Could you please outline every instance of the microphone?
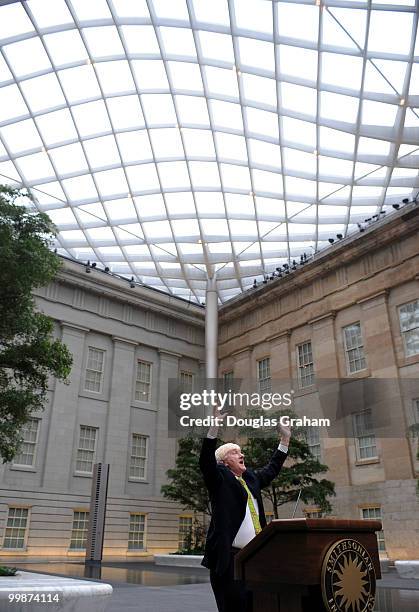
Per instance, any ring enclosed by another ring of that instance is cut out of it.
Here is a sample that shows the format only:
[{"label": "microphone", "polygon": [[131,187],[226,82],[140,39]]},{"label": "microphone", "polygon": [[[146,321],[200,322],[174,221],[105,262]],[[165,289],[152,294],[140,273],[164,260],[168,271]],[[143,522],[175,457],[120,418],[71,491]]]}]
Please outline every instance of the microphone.
[{"label": "microphone", "polygon": [[295,518],[295,516],[300,499],[302,491],[303,486],[299,478],[295,478],[291,481],[293,485],[300,485],[298,496],[294,508],[291,519]]}]

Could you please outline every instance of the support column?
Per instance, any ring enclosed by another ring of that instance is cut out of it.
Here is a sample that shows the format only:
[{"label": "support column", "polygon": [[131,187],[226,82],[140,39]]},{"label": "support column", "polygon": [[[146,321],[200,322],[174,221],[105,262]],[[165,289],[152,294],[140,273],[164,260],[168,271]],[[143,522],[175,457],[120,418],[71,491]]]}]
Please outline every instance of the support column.
[{"label": "support column", "polygon": [[206,379],[216,379],[218,375],[218,297],[216,283],[216,274],[207,280],[206,299],[205,337],[206,372]]}]

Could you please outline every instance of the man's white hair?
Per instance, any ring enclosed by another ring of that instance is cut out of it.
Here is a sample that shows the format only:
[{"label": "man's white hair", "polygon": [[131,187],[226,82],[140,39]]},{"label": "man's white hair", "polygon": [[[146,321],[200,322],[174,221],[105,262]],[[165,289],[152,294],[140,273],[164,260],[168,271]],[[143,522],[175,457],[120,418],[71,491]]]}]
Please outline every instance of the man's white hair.
[{"label": "man's white hair", "polygon": [[217,461],[218,462],[222,462],[225,458],[228,452],[235,449],[239,449],[240,451],[240,447],[238,444],[232,443],[226,443],[222,445],[215,451],[215,457]]}]

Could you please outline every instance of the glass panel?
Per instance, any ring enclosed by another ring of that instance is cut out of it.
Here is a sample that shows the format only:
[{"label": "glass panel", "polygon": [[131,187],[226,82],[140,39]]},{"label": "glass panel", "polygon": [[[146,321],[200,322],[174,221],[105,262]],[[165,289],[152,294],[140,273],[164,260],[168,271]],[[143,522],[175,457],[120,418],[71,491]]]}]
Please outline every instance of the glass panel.
[{"label": "glass panel", "polygon": [[[103,100],[75,106],[72,109],[72,113],[78,130],[82,137],[100,133],[111,130],[108,114]],[[111,104],[113,100],[109,100],[108,104]]]},{"label": "glass panel", "polygon": [[92,168],[105,166],[119,163],[120,159],[114,137],[112,136],[107,136],[105,137],[86,140],[84,143],[84,148],[86,152],[89,163]]},{"label": "glass panel", "polygon": [[208,89],[211,94],[216,94],[235,98],[239,98],[239,93],[237,79],[237,74],[235,70],[223,69],[206,65],[205,70],[206,81]]},{"label": "glass panel", "polygon": [[[155,54],[160,55],[160,51],[156,35],[153,27],[146,25],[123,25],[120,29],[123,38],[126,44],[127,49],[130,54]],[[136,12],[138,7],[138,2],[136,2]]]},{"label": "glass panel", "polygon": [[237,26],[244,29],[249,30],[272,33],[273,22],[272,11],[272,4],[264,1],[265,0],[234,0],[234,9]]},{"label": "glass panel", "polygon": [[407,55],[409,51],[411,41],[412,25],[412,14],[399,12],[372,10],[371,15],[368,44],[369,51],[381,51],[383,52]]},{"label": "glass panel", "polygon": [[234,159],[242,161],[247,161],[246,141],[245,141],[244,137],[224,133],[220,132],[216,132],[216,141],[218,156],[225,159]]},{"label": "glass panel", "polygon": [[12,69],[17,77],[40,71],[47,70],[52,68],[48,57],[40,40],[36,38],[32,38],[11,45],[7,45],[3,47]]},{"label": "glass panel", "polygon": [[317,51],[310,50],[286,45],[279,45],[278,49],[279,67],[281,74],[291,75],[298,78],[306,79],[312,81],[316,81],[317,77],[317,71],[318,55]]},{"label": "glass panel", "polygon": [[72,4],[76,12],[77,16],[80,20],[92,20],[102,18],[111,18],[111,16],[106,0],[91,0],[87,3],[83,0],[72,0]]},{"label": "glass panel", "polygon": [[243,37],[237,37],[239,51],[240,65],[256,66],[258,68],[274,71],[275,69],[274,44],[262,41]]},{"label": "glass panel", "polygon": [[251,100],[276,107],[277,103],[276,88],[276,80],[243,73],[242,74],[241,78],[245,98],[249,101]]},{"label": "glass panel", "polygon": [[32,120],[26,120],[1,128],[0,133],[5,140],[7,146],[12,153],[16,153],[35,148],[41,148],[43,145],[38,133]]},{"label": "glass panel", "polygon": [[142,101],[145,117],[149,125],[176,124],[176,118],[172,98],[169,94],[146,94],[142,96]]},{"label": "glass panel", "polygon": [[86,161],[83,150],[80,144],[75,144],[69,145],[62,147],[52,149],[49,154],[52,161],[58,173],[63,174],[73,173],[74,172],[87,171],[88,167]]},{"label": "glass panel", "polygon": [[132,92],[135,88],[129,65],[127,61],[123,60],[122,61],[102,62],[96,64],[96,69],[102,89],[105,95],[110,94],[128,92]]},{"label": "glass panel", "polygon": [[103,57],[115,55],[124,55],[124,50],[117,29],[113,26],[103,26],[99,27],[91,27],[83,29],[83,33],[90,53],[93,58]]},{"label": "glass panel", "polygon": [[167,65],[169,69],[173,88],[175,89],[188,90],[200,92],[203,92],[203,88],[200,70],[198,65],[185,62],[173,62],[169,61]]},{"label": "glass panel", "polygon": [[64,90],[69,102],[85,101],[88,98],[100,97],[100,92],[95,73],[91,65],[86,65],[59,71],[58,74]]},{"label": "glass panel", "polygon": [[213,59],[235,64],[235,60],[233,48],[232,39],[230,35],[204,31],[199,31],[198,36],[203,58]]},{"label": "glass panel", "polygon": [[281,96],[282,106],[296,112],[304,113],[305,114],[315,116],[317,104],[317,99],[316,90],[314,89],[288,83],[281,83]]},{"label": "glass panel", "polygon": [[210,103],[211,112],[215,128],[216,127],[224,127],[243,131],[243,125],[240,105],[216,100],[211,100]]},{"label": "glass panel", "polygon": [[193,0],[193,6],[196,19],[200,21],[221,25],[230,25],[229,13],[227,0],[211,0],[211,3],[206,0]]},{"label": "glass panel", "polygon": [[28,110],[16,85],[11,85],[3,88],[2,87],[1,94],[2,103],[0,107],[0,120],[4,121],[8,119],[22,115],[28,114]]},{"label": "glass panel", "polygon": [[195,156],[215,158],[214,142],[212,132],[205,130],[196,130],[184,128],[182,130],[182,135],[187,155],[190,157]]},{"label": "glass panel", "polygon": [[159,27],[164,49],[166,55],[172,55],[196,58],[196,50],[192,31],[183,28],[167,27]]},{"label": "glass panel", "polygon": [[319,10],[317,7],[299,4],[297,5],[281,2],[277,4],[277,19],[279,35],[286,37],[314,42],[317,41],[318,35]]},{"label": "glass panel", "polygon": [[86,61],[88,57],[87,51],[79,33],[74,30],[52,33],[45,36],[44,40],[55,66],[61,66],[73,62]]}]

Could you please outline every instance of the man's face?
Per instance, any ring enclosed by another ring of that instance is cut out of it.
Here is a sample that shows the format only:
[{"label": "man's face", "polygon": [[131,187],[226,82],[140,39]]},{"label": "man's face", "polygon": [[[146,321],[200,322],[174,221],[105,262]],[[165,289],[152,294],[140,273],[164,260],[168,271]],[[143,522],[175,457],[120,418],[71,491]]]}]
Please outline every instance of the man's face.
[{"label": "man's face", "polygon": [[229,451],[224,458],[223,463],[230,468],[233,473],[237,476],[241,476],[246,469],[244,462],[244,456],[241,451],[240,447],[238,447]]}]

